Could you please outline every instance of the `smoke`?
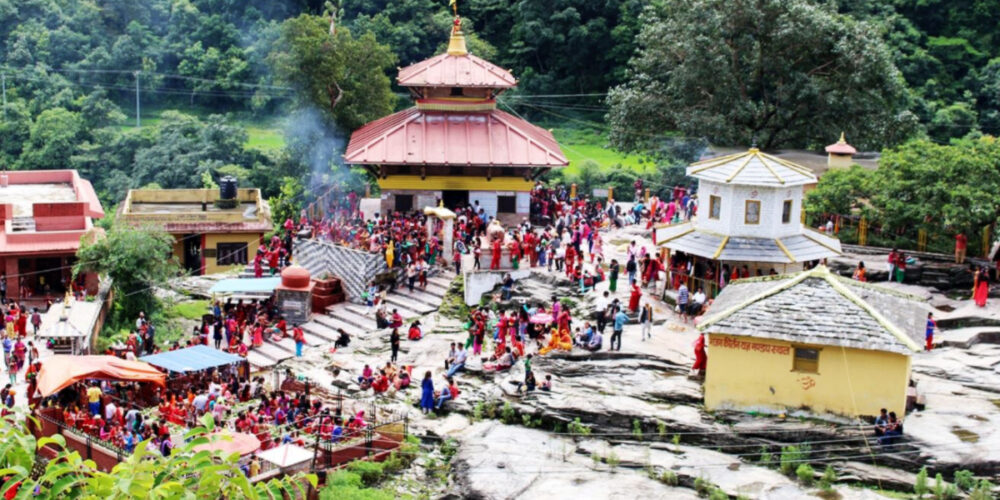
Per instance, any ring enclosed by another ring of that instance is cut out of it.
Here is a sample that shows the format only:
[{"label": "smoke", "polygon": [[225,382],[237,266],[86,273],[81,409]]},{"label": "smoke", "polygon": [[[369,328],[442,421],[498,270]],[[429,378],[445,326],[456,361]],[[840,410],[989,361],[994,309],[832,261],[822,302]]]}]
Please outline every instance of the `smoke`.
[{"label": "smoke", "polygon": [[285,124],[284,131],[289,152],[296,161],[307,168],[305,186],[317,196],[324,187],[342,183],[353,185],[354,175],[343,162],[343,155],[347,142],[346,134],[341,130],[319,110],[311,106],[295,110],[284,120]]}]

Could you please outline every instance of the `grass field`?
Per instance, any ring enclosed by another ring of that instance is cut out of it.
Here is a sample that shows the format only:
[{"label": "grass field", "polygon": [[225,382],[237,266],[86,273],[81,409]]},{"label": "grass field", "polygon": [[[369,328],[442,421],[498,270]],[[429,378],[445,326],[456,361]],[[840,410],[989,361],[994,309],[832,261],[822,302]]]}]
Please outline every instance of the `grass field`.
[{"label": "grass field", "polygon": [[553,128],[553,133],[571,164],[564,170],[568,174],[576,174],[579,170],[579,166],[588,160],[594,161],[604,170],[615,168],[627,168],[637,172],[645,170],[647,165],[651,165],[640,156],[621,153],[610,148],[607,144],[606,134],[593,129],[563,128]]}]

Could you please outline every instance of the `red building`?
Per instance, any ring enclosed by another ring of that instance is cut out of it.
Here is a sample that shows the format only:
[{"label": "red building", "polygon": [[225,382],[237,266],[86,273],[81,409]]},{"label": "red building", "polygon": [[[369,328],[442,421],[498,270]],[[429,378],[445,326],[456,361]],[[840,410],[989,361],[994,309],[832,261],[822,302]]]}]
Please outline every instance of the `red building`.
[{"label": "red building", "polygon": [[[32,305],[42,305],[47,298],[63,297],[70,281],[82,235],[103,230],[93,227],[93,218],[103,218],[104,212],[92,185],[73,170],[46,170],[42,171],[13,171],[0,173],[0,211],[4,225],[0,238],[0,257],[3,263],[1,279],[7,279],[7,298],[26,302]],[[89,293],[97,293],[97,276],[89,275],[82,280]]]},{"label": "red building", "polygon": [[401,69],[397,80],[400,86],[408,88],[416,102],[415,106],[368,124],[353,133],[345,155],[346,163],[365,166],[375,176],[382,191],[381,212],[421,210],[442,200],[448,208],[478,204],[486,213],[506,222],[518,222],[530,212],[530,192],[537,177],[549,169],[567,166],[568,162],[551,132],[497,109],[497,96],[516,85],[516,79],[506,70],[468,53],[458,17],[456,18],[447,52]]}]

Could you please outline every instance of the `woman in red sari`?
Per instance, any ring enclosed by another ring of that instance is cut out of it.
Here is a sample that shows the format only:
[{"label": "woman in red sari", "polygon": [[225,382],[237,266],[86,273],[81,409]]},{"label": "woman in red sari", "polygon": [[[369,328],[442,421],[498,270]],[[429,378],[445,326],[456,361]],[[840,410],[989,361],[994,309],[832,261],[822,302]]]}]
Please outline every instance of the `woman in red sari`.
[{"label": "woman in red sari", "polygon": [[977,268],[974,275],[974,291],[973,298],[977,306],[981,307],[985,307],[989,291],[989,273],[987,269],[983,267],[984,268]]},{"label": "woman in red sari", "polygon": [[692,373],[699,376],[702,375],[707,368],[707,356],[705,348],[705,337],[704,333],[701,333],[696,341],[695,340],[694,347],[695,361],[692,367]]}]

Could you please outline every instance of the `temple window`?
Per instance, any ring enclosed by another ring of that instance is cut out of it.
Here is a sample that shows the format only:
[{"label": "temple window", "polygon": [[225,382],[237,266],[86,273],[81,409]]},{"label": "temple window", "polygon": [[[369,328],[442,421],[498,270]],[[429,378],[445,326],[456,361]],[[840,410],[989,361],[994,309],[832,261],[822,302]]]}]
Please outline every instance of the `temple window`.
[{"label": "temple window", "polygon": [[711,195],[709,201],[709,219],[720,219],[721,209],[721,199],[719,196]]},{"label": "temple window", "polygon": [[451,87],[450,92],[450,96],[457,97],[459,97],[463,96],[463,89],[460,87]]},{"label": "temple window", "polygon": [[805,348],[795,347],[794,350],[793,367],[793,371],[807,373],[818,373],[818,362],[819,350],[814,348]]},{"label": "temple window", "polygon": [[782,215],[782,223],[786,224],[790,222],[792,213],[793,204],[793,200],[786,200],[783,202]]},{"label": "temple window", "polygon": [[516,213],[516,196],[497,196],[497,213]]},{"label": "temple window", "polygon": [[413,210],[414,195],[410,195],[396,194],[394,198],[395,198],[395,211],[403,213],[409,212]]},{"label": "temple window", "polygon": [[760,216],[761,202],[758,200],[746,200],[745,209],[745,224],[750,224],[755,225],[760,223]]}]

